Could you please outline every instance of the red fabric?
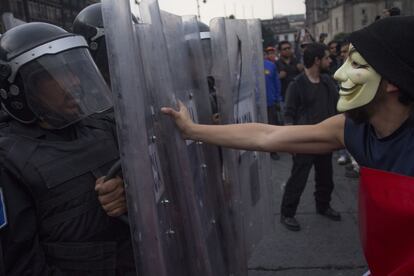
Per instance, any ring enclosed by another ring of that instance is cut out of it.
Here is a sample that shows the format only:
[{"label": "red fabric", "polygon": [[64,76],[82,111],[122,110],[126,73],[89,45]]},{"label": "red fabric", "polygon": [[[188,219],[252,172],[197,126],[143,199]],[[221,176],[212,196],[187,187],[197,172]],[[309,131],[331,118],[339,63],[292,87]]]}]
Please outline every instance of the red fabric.
[{"label": "red fabric", "polygon": [[361,172],[359,195],[359,214],[361,239],[366,259],[368,263],[372,276],[414,276],[414,178],[363,167]]}]

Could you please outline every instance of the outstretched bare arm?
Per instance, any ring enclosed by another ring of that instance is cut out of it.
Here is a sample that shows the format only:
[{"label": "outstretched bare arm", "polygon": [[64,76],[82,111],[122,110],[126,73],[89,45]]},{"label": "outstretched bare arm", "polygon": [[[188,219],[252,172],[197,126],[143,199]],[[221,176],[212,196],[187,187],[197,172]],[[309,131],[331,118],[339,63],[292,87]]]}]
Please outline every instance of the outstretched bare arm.
[{"label": "outstretched bare arm", "polygon": [[282,126],[278,126],[256,123],[224,125],[202,125],[193,123],[186,107],[180,102],[178,111],[171,108],[162,108],[162,112],[171,116],[181,131],[184,138],[188,139],[197,140],[230,148],[274,152],[309,153],[324,153],[345,147],[343,140],[345,119],[344,115],[337,115],[315,125]]}]

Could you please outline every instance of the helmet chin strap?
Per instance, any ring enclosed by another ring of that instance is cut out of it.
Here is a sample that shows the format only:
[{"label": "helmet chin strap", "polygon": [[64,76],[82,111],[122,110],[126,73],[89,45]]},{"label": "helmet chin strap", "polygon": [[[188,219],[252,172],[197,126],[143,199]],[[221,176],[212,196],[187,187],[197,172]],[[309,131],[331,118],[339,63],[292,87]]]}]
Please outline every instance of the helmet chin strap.
[{"label": "helmet chin strap", "polygon": [[72,114],[63,114],[53,110],[46,108],[40,104],[39,105],[35,113],[39,121],[39,123],[42,127],[50,129],[62,129],[74,123],[75,123],[83,118],[81,110],[79,108],[79,112]]},{"label": "helmet chin strap", "polygon": [[47,111],[47,113],[39,116],[39,123],[42,127],[50,129],[62,129],[80,120],[82,117],[78,115],[73,115],[73,116],[72,120],[69,116],[63,116],[63,115],[56,112]]}]

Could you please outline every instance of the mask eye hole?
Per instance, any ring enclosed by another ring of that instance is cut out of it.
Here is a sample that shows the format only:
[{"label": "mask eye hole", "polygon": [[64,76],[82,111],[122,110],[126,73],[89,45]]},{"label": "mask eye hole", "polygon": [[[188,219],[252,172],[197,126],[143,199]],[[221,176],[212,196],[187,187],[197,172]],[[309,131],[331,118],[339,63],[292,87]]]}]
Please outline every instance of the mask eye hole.
[{"label": "mask eye hole", "polygon": [[361,69],[361,68],[363,69],[368,68],[368,65],[364,65],[360,64],[355,61],[352,61],[351,64],[352,67],[356,69]]}]

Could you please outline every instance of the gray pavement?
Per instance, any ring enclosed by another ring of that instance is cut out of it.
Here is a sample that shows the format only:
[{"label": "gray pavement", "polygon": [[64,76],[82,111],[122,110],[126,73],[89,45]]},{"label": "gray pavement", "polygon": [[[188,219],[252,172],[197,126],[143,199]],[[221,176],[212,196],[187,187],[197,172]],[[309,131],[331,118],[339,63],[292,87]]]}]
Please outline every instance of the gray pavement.
[{"label": "gray pavement", "polygon": [[[333,208],[340,212],[342,216],[342,221],[336,222],[316,214],[313,195],[314,189],[313,173],[311,173],[296,216],[302,227],[301,232],[293,232],[288,230],[279,222],[280,216],[280,206],[283,183],[289,178],[291,166],[291,158],[289,154],[282,154],[280,160],[272,162],[274,166],[272,177],[274,185],[275,195],[273,204],[274,218],[276,222],[271,234],[265,237],[257,247],[249,262],[249,276],[339,276],[361,276],[367,269],[361,249],[358,231],[357,212],[357,202],[358,180],[344,177],[344,166],[334,165],[334,175],[335,187],[331,204]],[[336,155],[333,160],[336,161]]]}]

